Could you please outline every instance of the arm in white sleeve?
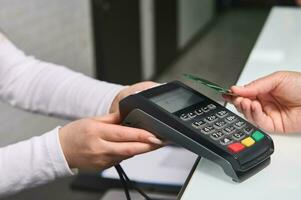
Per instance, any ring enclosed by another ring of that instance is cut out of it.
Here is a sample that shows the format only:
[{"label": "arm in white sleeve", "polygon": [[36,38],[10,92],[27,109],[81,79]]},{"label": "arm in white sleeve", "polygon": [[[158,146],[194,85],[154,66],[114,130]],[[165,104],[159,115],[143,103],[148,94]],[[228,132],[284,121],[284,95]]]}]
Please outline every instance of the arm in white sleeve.
[{"label": "arm in white sleeve", "polygon": [[[116,95],[123,87],[119,85],[98,81],[78,73],[72,71],[64,67],[40,61],[32,57],[26,56],[23,52],[19,50],[8,40],[0,33],[0,99],[14,106],[30,111],[72,119],[88,116],[101,115],[108,112],[112,102]],[[31,187],[54,180],[55,178],[72,174],[62,152],[58,136],[58,128],[41,136],[17,143],[0,149],[0,197],[17,192],[25,188]]]},{"label": "arm in white sleeve", "polygon": [[0,148],[0,198],[17,192],[25,188],[35,187],[36,186],[64,176],[72,175],[72,172],[69,168],[62,151],[59,141],[58,128],[57,128],[41,136],[32,138],[28,140],[4,147],[5,148]]},{"label": "arm in white sleeve", "polygon": [[101,115],[108,113],[113,100],[118,93],[123,87],[118,85],[96,80],[79,73],[70,70],[64,67],[53,64],[40,61],[32,57],[26,56],[23,52],[18,49],[7,39],[0,32],[0,98],[4,101],[14,106],[24,109],[49,115],[53,115],[65,118],[74,119],[89,116]]}]

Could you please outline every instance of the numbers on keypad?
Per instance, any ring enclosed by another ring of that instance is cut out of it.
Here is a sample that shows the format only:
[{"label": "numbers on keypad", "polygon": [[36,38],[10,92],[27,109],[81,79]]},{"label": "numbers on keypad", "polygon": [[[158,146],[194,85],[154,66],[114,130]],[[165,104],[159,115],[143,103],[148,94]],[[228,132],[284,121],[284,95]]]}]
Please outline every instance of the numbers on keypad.
[{"label": "numbers on keypad", "polygon": [[225,121],[217,121],[219,122],[215,122],[213,126],[217,129],[221,129],[225,127],[227,124]]},{"label": "numbers on keypad", "polygon": [[225,135],[223,132],[219,131],[218,132],[212,133],[211,136],[212,139],[217,140],[221,138]]},{"label": "numbers on keypad", "polygon": [[222,130],[224,133],[228,135],[233,133],[236,129],[232,126],[229,126],[227,127]]},{"label": "numbers on keypad", "polygon": [[213,126],[208,126],[203,128],[202,127],[201,132],[205,134],[209,134],[213,132],[215,131],[213,130],[215,130]]},{"label": "numbers on keypad", "polygon": [[245,137],[245,134],[242,132],[237,132],[232,135],[233,139],[238,140],[240,140]]},{"label": "numbers on keypad", "polygon": [[196,128],[200,128],[206,124],[207,123],[203,120],[199,120],[194,122],[193,121],[192,126]]},{"label": "numbers on keypad", "polygon": [[248,126],[249,127],[244,128],[243,131],[247,134],[251,134],[253,130],[253,128]]},{"label": "numbers on keypad", "polygon": [[211,115],[205,118],[205,120],[206,122],[211,123],[212,123],[218,120],[218,119],[215,115]]},{"label": "numbers on keypad", "polygon": [[225,116],[229,113],[227,111],[223,110],[220,111],[215,114],[220,118],[226,117]]},{"label": "numbers on keypad", "polygon": [[238,146],[237,145],[244,146],[245,148],[241,148],[240,151],[252,145],[245,147],[247,145],[243,142],[247,137],[251,137],[251,135],[254,131],[253,127],[249,125],[243,120],[232,114],[226,110],[217,110],[216,112],[212,111],[218,107],[213,104],[209,104],[203,107],[199,107],[189,112],[181,114],[180,118],[185,121],[193,119],[191,123],[191,126],[199,131],[205,135],[209,138],[217,143],[219,143],[224,146],[227,150],[231,151],[231,147],[233,146],[232,151],[233,154],[233,148]]},{"label": "numbers on keypad", "polygon": [[225,119],[228,123],[232,123],[236,121],[237,119],[237,117],[233,115],[226,117]]},{"label": "numbers on keypad", "polygon": [[238,121],[234,123],[235,128],[239,129],[243,128],[246,124],[244,121]]}]

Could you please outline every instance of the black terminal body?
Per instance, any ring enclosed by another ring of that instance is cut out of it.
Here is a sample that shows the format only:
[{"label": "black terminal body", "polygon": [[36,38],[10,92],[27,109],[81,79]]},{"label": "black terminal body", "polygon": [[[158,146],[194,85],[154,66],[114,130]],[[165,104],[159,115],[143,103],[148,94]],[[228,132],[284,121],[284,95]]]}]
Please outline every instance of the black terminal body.
[{"label": "black terminal body", "polygon": [[245,120],[219,104],[198,92],[178,81],[174,81],[128,96],[120,102],[120,111],[123,121],[123,125],[144,129],[152,133],[165,140],[171,141],[195,153],[220,165],[228,176],[232,177],[233,181],[240,182],[254,174],[270,163],[270,155],[274,152],[274,147],[272,139],[262,131]]}]

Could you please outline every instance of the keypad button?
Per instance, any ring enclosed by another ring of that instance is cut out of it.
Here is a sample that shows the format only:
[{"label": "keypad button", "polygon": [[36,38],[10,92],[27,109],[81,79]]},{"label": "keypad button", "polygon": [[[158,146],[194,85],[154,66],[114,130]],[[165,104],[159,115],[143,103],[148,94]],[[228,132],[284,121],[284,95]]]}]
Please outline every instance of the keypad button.
[{"label": "keypad button", "polygon": [[201,108],[204,113],[205,111],[205,113],[211,110],[206,106]]},{"label": "keypad button", "polygon": [[219,122],[215,122],[213,126],[217,129],[221,129],[225,127],[227,124],[225,121],[217,121]]},{"label": "keypad button", "polygon": [[243,121],[238,121],[234,123],[234,126],[238,129],[244,128],[243,127],[247,124]]},{"label": "keypad button", "polygon": [[227,149],[228,148],[231,152],[236,153],[237,153],[245,149],[245,146],[240,143],[235,143],[228,145]]},{"label": "keypad button", "polygon": [[185,121],[189,120],[191,118],[187,115],[189,114],[184,114],[184,113],[180,115],[180,118]]},{"label": "keypad button", "polygon": [[242,130],[247,134],[251,134],[253,130],[253,128],[251,127],[247,127]]},{"label": "keypad button", "polygon": [[229,135],[229,134],[233,133],[236,129],[232,126],[229,126],[227,127],[222,130],[224,133]]},{"label": "keypad button", "polygon": [[229,113],[227,111],[223,110],[220,111],[215,114],[220,118],[226,117],[225,116]]},{"label": "keypad button", "polygon": [[236,133],[235,133],[232,135],[233,139],[238,140],[240,140],[245,137],[245,134],[242,132],[238,132]]},{"label": "keypad button", "polygon": [[188,112],[188,115],[190,118],[191,119],[197,116],[196,115],[194,112],[190,112],[189,114]]},{"label": "keypad button", "polygon": [[233,141],[231,138],[227,137],[223,138],[220,140],[220,142],[222,145],[227,145],[232,143]]},{"label": "keypad button", "polygon": [[193,127],[198,128],[199,128],[205,125],[207,123],[203,120],[199,120],[192,123],[192,125]]},{"label": "keypad button", "polygon": [[236,121],[237,119],[237,117],[233,115],[226,117],[225,119],[228,123],[232,123]]},{"label": "keypad button", "polygon": [[213,133],[215,129],[211,126],[208,126],[201,129],[201,131],[202,133],[207,134]]},{"label": "keypad button", "polygon": [[253,145],[254,143],[255,145],[255,141],[250,137],[248,137],[246,138],[240,142],[247,147],[249,147]]},{"label": "keypad button", "polygon": [[264,138],[263,132],[262,134],[261,132],[257,130],[258,131],[256,131],[252,134],[252,138],[256,141],[259,141]]},{"label": "keypad button", "polygon": [[217,107],[213,104],[210,104],[206,106],[211,110],[215,109]]},{"label": "keypad button", "polygon": [[219,131],[215,133],[213,133],[211,134],[211,138],[215,140],[217,140],[221,138],[225,135],[223,132]]},{"label": "keypad button", "polygon": [[194,111],[196,115],[200,115],[204,113],[203,112],[201,109],[198,109]]},{"label": "keypad button", "polygon": [[215,121],[219,119],[214,115],[212,115],[205,118],[205,120],[206,122],[211,123],[215,122]]}]

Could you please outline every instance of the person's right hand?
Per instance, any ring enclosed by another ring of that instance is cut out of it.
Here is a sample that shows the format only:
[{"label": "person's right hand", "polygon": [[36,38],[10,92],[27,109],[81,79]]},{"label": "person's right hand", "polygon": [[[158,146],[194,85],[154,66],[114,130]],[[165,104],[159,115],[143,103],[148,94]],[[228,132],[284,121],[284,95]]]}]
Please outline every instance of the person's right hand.
[{"label": "person's right hand", "polygon": [[105,169],[117,164],[123,160],[134,156],[135,155],[147,152],[163,146],[163,142],[150,133],[144,130],[118,125],[119,121],[119,115],[115,113],[102,117],[98,117],[87,119],[83,119],[76,121],[70,123],[60,129],[59,136],[63,152],[70,168],[101,170]]},{"label": "person's right hand", "polygon": [[296,72],[283,71],[281,72],[276,72],[272,74],[254,81],[242,87],[234,86],[231,87],[231,91],[240,97],[234,97],[224,96],[226,100],[234,104],[238,111],[244,114],[245,117],[255,125],[267,131],[281,133],[301,132],[301,72]]}]

